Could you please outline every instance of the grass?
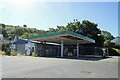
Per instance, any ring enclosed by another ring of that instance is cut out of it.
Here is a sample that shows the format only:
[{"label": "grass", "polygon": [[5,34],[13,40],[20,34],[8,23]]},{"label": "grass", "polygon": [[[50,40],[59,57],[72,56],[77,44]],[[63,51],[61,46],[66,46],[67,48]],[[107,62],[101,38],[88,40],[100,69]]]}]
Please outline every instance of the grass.
[{"label": "grass", "polygon": [[6,56],[6,53],[0,50],[0,55],[4,56],[5,54]]},{"label": "grass", "polygon": [[120,49],[112,48],[114,50],[118,53],[120,54]]}]

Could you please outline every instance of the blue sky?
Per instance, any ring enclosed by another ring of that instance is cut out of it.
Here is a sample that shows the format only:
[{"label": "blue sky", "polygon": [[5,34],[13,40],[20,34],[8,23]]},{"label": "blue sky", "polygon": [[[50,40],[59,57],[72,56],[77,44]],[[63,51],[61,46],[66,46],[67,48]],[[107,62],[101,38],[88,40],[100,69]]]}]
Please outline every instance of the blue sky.
[{"label": "blue sky", "polygon": [[90,20],[91,22],[98,23],[98,28],[102,29],[100,30],[105,30],[110,32],[111,33],[115,36],[118,36],[118,3],[116,2],[33,2],[31,1],[27,2],[27,1],[23,3],[23,2],[12,0],[14,1],[8,2],[3,2],[0,6],[0,15],[2,15],[0,18],[0,23],[3,23],[13,25],[21,25],[25,24],[29,27],[31,27],[39,29],[47,30],[50,28],[56,28],[57,25],[65,25],[69,22],[74,20],[72,19],[78,19],[79,21],[86,20]]}]

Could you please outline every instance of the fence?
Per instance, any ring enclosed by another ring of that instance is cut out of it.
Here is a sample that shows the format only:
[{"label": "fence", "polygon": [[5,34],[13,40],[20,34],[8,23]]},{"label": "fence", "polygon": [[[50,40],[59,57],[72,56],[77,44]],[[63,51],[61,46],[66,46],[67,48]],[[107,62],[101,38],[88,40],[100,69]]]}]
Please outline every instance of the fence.
[{"label": "fence", "polygon": [[99,56],[103,57],[108,56],[108,48],[96,47],[90,47],[84,46],[80,46],[80,55],[83,56],[92,56],[96,57]]},{"label": "fence", "polygon": [[[108,49],[107,48],[95,47],[81,46],[79,46],[79,55],[82,56],[94,56],[92,57],[101,56],[106,56],[104,54],[108,53]],[[37,46],[36,50],[40,57],[41,56],[60,56],[61,54],[61,49],[60,45],[55,45],[57,46],[53,45],[55,46],[51,45],[41,45]],[[64,55],[65,57],[72,56],[77,56],[77,47],[75,46],[64,46]]]},{"label": "fence", "polygon": [[[83,46],[79,46],[79,55],[82,56],[91,56],[95,57],[102,56],[102,57],[107,55],[108,57],[108,49],[106,48],[97,47]],[[64,49],[64,56],[72,56],[76,56],[77,52],[77,50],[76,46],[65,46]],[[69,55],[69,54],[70,54],[71,55]]]}]

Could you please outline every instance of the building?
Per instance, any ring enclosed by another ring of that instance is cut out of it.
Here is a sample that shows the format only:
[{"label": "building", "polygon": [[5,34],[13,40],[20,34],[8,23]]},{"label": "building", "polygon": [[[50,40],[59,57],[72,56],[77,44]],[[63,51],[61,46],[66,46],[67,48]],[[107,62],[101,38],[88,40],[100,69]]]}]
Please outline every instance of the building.
[{"label": "building", "polygon": [[18,54],[25,55],[31,55],[33,51],[34,53],[35,49],[35,44],[39,42],[31,41],[30,41],[26,39],[19,39],[15,41],[14,41],[11,46],[11,50],[13,51],[17,51]]},{"label": "building", "polygon": [[115,43],[120,44],[120,37],[119,36],[117,37],[111,41],[111,42]]},{"label": "building", "polygon": [[17,51],[18,54],[24,55],[28,55],[28,56],[32,55],[32,52],[34,52],[38,55],[36,56],[51,57],[71,57],[88,56],[94,56],[92,57],[99,56],[103,56],[103,51],[102,49],[104,48],[92,47],[88,45],[90,44],[94,44],[95,42],[96,41],[90,38],[73,32],[69,31],[65,31],[63,32],[56,32],[52,33],[44,34],[37,36],[33,36],[28,39],[19,39],[13,42],[12,45],[11,50],[13,51]]},{"label": "building", "polygon": [[[76,33],[69,31],[65,31],[63,32],[57,32],[46,34],[41,35],[37,36],[33,36],[28,39],[31,40],[40,42],[40,44],[38,44],[34,47],[37,47],[35,48],[35,52],[40,56],[55,56],[59,57],[70,56],[75,56],[79,57],[81,54],[82,49],[80,45],[83,44],[94,44],[95,42],[96,41],[90,38]],[[49,43],[56,43],[54,44],[47,44]],[[89,53],[91,51],[90,49]],[[92,51],[94,51],[93,49]],[[55,45],[56,44],[58,45]]]}]

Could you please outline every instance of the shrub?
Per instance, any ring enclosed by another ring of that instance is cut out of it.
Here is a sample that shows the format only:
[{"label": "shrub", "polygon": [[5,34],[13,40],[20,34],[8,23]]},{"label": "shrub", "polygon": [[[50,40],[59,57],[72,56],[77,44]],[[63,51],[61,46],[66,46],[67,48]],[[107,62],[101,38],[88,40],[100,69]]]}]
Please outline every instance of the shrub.
[{"label": "shrub", "polygon": [[6,51],[6,55],[10,55],[11,50],[9,49],[11,48],[7,48]]},{"label": "shrub", "polygon": [[16,56],[18,54],[16,53],[18,52],[14,51],[9,54],[12,56]]},{"label": "shrub", "polygon": [[112,56],[118,56],[120,54],[114,49],[116,48],[109,48],[108,52],[109,50],[109,55]]},{"label": "shrub", "polygon": [[104,43],[104,47],[111,47],[111,42],[108,40],[107,39]]},{"label": "shrub", "polygon": [[32,56],[35,57],[37,57],[37,54],[34,52],[32,52]]},{"label": "shrub", "polygon": [[1,50],[4,51],[5,51],[6,48],[4,43],[3,45],[2,43]]},{"label": "shrub", "polygon": [[120,44],[116,44],[115,43],[114,48],[120,49]]},{"label": "shrub", "polygon": [[116,52],[120,54],[120,49],[113,48],[111,49],[116,50]]}]

